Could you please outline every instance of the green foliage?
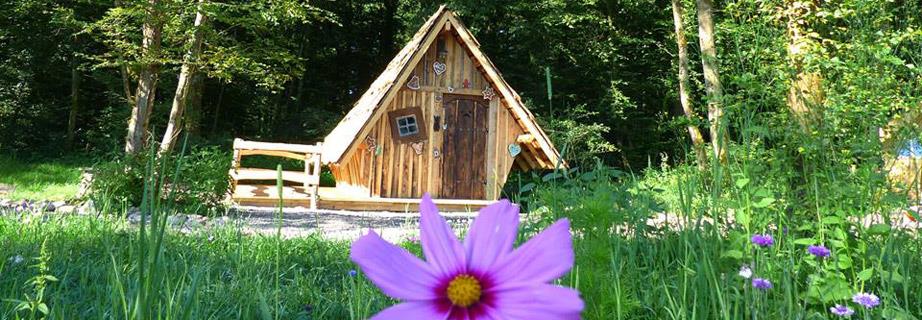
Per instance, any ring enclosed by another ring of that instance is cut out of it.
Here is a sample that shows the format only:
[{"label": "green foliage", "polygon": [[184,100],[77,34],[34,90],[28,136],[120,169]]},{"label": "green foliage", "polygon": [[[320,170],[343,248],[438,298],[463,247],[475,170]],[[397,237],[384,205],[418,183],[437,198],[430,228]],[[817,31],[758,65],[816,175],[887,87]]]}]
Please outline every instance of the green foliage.
[{"label": "green foliage", "polygon": [[[170,175],[163,176],[170,191],[170,199],[181,210],[191,213],[213,213],[222,207],[222,202],[227,195],[229,186],[228,177],[231,155],[227,148],[215,146],[192,146],[182,158],[170,157],[163,165],[157,167],[180,170],[179,180]],[[128,157],[120,156],[110,161],[100,163],[94,167],[94,177],[91,187],[95,203],[117,203],[122,205],[135,206],[141,205],[144,194],[144,180],[148,175],[148,166],[149,160],[145,157]],[[157,175],[165,173],[157,171]]]}]

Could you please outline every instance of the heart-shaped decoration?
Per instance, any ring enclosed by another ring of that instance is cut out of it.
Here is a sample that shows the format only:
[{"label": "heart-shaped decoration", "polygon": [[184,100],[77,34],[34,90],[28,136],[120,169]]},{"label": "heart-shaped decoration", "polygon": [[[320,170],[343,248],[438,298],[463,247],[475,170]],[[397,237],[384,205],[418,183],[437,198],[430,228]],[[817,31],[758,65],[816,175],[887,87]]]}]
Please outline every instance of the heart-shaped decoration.
[{"label": "heart-shaped decoration", "polygon": [[408,88],[414,90],[418,90],[420,87],[420,80],[418,76],[415,75],[408,81],[407,86]]},{"label": "heart-shaped decoration", "polygon": [[421,155],[423,148],[423,141],[418,141],[420,142],[415,142],[411,144],[411,146],[417,155]]},{"label": "heart-shaped decoration", "polygon": [[516,143],[513,143],[508,146],[508,151],[511,157],[515,158],[516,156],[520,154],[522,150],[520,145]]},{"label": "heart-shaped decoration", "polygon": [[463,88],[471,88],[471,83],[469,79],[464,79],[462,84]]},{"label": "heart-shaped decoration", "polygon": [[486,100],[491,100],[495,97],[495,93],[492,87],[493,86],[488,86],[482,91],[483,97]]},{"label": "heart-shaped decoration", "polygon": [[439,61],[435,61],[433,64],[433,69],[436,74],[436,75],[440,75],[444,74],[447,69],[447,65],[446,64]]},{"label": "heart-shaped decoration", "polygon": [[383,147],[381,145],[377,145],[374,150],[374,155],[377,156],[381,155],[383,151]]}]

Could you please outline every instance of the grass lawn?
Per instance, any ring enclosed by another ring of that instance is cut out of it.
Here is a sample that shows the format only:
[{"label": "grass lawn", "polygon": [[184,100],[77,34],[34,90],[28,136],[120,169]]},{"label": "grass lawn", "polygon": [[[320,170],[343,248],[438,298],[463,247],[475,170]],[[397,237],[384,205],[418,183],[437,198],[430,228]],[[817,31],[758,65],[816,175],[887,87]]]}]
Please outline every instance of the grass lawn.
[{"label": "grass lawn", "polygon": [[[48,160],[23,160],[0,155],[0,194],[0,198],[40,200],[64,200],[72,198],[76,195],[81,177],[81,168],[88,166],[89,161],[84,159]],[[11,188],[12,192],[2,190]]]},{"label": "grass lawn", "polygon": [[[528,218],[520,226],[518,246],[560,218],[570,219],[575,261],[573,269],[555,284],[577,289],[585,303],[582,319],[839,319],[828,310],[838,304],[854,309],[856,319],[915,320],[922,311],[922,242],[916,230],[901,230],[882,223],[869,226],[848,222],[865,214],[891,212],[906,200],[886,195],[889,186],[860,183],[874,178],[873,171],[855,170],[853,184],[837,189],[817,189],[823,196],[800,201],[799,195],[783,189],[788,185],[771,181],[779,175],[737,173],[731,184],[707,184],[694,166],[681,168],[649,172],[641,179],[622,178],[617,171],[602,168],[538,185],[531,193],[519,197]],[[314,237],[290,239],[245,235],[232,226],[201,230],[193,235],[129,227],[117,210],[97,217],[0,213],[0,319],[39,319],[47,312],[47,319],[366,319],[396,302],[382,294],[362,273],[350,275],[357,268],[349,259],[350,243]],[[55,163],[31,165],[6,159],[20,170],[3,169],[34,185],[54,185],[52,177],[77,176],[79,166]],[[685,227],[650,225],[647,220],[665,211],[680,219]],[[878,295],[881,304],[869,310],[851,301],[853,295],[864,292]],[[801,208],[787,210],[783,202],[807,201],[823,214],[809,214]],[[821,257],[808,254],[808,245],[828,246],[830,254]],[[750,240],[755,235],[773,236],[772,245],[760,246]],[[755,288],[755,277],[771,282],[770,288]],[[420,257],[419,244],[403,243],[407,249]],[[155,207],[170,206],[170,202],[156,195]],[[740,275],[743,268],[751,270],[752,279]],[[735,221],[726,220],[729,212]]]},{"label": "grass lawn", "polygon": [[[28,310],[16,311],[22,300],[48,306],[50,319],[138,319],[154,317],[164,319],[365,319],[394,303],[374,287],[363,275],[349,276],[356,267],[348,258],[349,243],[324,240],[318,237],[282,240],[271,237],[242,235],[230,226],[189,235],[165,232],[161,258],[151,259],[157,232],[141,236],[136,228],[128,228],[123,220],[107,217],[54,217],[45,221],[8,215],[0,217],[0,302],[0,319],[31,318]],[[667,232],[643,231],[650,236],[617,236],[591,228],[574,218],[576,264],[572,272],[558,283],[578,289],[586,303],[583,319],[835,319],[826,311],[834,302],[845,303],[847,299],[838,297],[827,303],[814,296],[808,279],[825,273],[821,265],[841,263],[838,258],[818,262],[803,252],[803,247],[786,238],[778,238],[775,246],[747,253],[757,275],[771,279],[775,287],[765,292],[749,288],[749,281],[738,276],[739,262],[724,253],[739,247],[737,232],[727,237],[710,228]],[[868,260],[848,260],[853,264],[876,270],[859,283],[842,283],[847,296],[857,289],[880,294],[883,307],[866,313],[869,319],[880,319],[882,313],[901,315],[889,319],[911,319],[922,311],[919,301],[922,280],[914,275],[922,273],[922,240],[897,232],[867,242]],[[542,225],[529,223],[523,226],[523,240],[531,237]],[[849,267],[836,272],[849,279],[861,277]],[[572,213],[585,214],[594,209],[591,204]],[[421,255],[417,244],[403,244],[414,253]],[[55,278],[40,285],[35,280],[47,275]],[[139,310],[150,310],[144,318]]]}]

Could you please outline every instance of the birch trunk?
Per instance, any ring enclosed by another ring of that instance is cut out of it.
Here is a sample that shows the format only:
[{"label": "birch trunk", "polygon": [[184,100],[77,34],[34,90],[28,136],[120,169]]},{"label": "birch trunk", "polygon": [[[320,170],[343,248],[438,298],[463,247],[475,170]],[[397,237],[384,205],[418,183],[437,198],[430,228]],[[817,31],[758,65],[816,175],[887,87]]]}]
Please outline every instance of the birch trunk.
[{"label": "birch trunk", "polygon": [[148,135],[148,127],[150,115],[155,101],[155,94],[160,66],[158,61],[161,46],[162,26],[159,0],[148,0],[148,16],[142,28],[143,34],[142,46],[143,52],[143,57],[146,61],[140,73],[137,90],[131,116],[128,123],[128,131],[126,139],[125,152],[129,154],[136,154],[144,148]]},{"label": "birch trunk", "polygon": [[707,166],[707,157],[702,134],[696,123],[698,122],[698,117],[691,104],[690,97],[688,91],[688,65],[687,42],[685,37],[683,19],[684,9],[681,0],[671,0],[675,29],[676,38],[678,49],[678,74],[680,103],[682,107],[683,111],[689,122],[687,127],[693,146],[698,164],[699,169],[705,170]]},{"label": "birch trunk", "polygon": [[716,157],[722,162],[726,162],[726,143],[728,139],[723,122],[722,95],[722,86],[719,78],[719,74],[714,33],[713,10],[713,0],[697,0],[697,12],[699,36],[699,40],[708,106],[708,119],[710,123],[710,134],[713,150]]},{"label": "birch trunk", "polygon": [[160,147],[160,154],[167,153],[172,150],[178,137],[182,127],[183,116],[188,99],[189,93],[193,78],[197,68],[196,64],[201,53],[204,33],[202,26],[207,19],[202,7],[203,0],[199,0],[197,11],[194,23],[194,31],[190,48],[185,55],[171,109],[170,116]]},{"label": "birch trunk", "polygon": [[800,126],[803,133],[809,136],[816,128],[822,119],[822,112],[821,108],[825,97],[822,87],[822,76],[818,73],[805,71],[804,66],[805,56],[812,46],[816,46],[816,42],[808,36],[808,19],[810,15],[816,12],[816,5],[809,1],[788,1],[785,13],[787,17],[787,33],[789,40],[787,48],[788,57],[794,74],[787,98],[787,103],[794,118]]},{"label": "birch trunk", "polygon": [[79,110],[79,93],[80,73],[77,67],[73,66],[71,74],[71,104],[68,117],[67,131],[65,145],[68,150],[73,148],[75,137],[77,114]]}]

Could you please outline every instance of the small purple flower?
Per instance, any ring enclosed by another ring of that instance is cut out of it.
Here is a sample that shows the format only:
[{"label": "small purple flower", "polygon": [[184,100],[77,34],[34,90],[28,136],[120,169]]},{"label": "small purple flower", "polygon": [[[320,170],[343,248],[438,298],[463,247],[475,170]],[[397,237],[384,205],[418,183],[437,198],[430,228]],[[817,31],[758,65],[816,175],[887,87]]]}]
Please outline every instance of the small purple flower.
[{"label": "small purple flower", "polygon": [[752,282],[752,286],[757,289],[764,290],[762,291],[767,290],[772,288],[773,287],[772,283],[768,280],[763,278],[753,278]]},{"label": "small purple flower", "polygon": [[838,316],[846,318],[850,317],[854,314],[854,310],[851,308],[845,305],[836,304],[834,307],[830,307],[830,312]]},{"label": "small purple flower", "polygon": [[761,234],[755,234],[757,235],[753,235],[751,239],[752,243],[758,246],[764,247],[768,247],[774,245],[774,241],[771,235],[769,234],[759,235]]},{"label": "small purple flower", "polygon": [[348,275],[351,277],[356,277],[357,275],[357,271],[353,269],[348,272]]},{"label": "small purple flower", "polygon": [[854,295],[852,301],[866,308],[867,309],[871,309],[879,305],[880,301],[879,297],[872,293],[866,293],[862,292]]},{"label": "small purple flower", "polygon": [[817,246],[813,245],[810,245],[807,249],[808,252],[813,255],[819,258],[825,258],[829,256],[831,252],[829,249],[822,245]]}]

